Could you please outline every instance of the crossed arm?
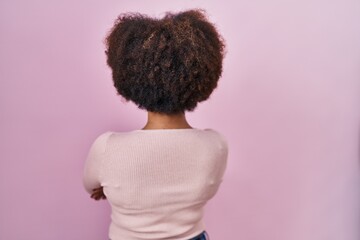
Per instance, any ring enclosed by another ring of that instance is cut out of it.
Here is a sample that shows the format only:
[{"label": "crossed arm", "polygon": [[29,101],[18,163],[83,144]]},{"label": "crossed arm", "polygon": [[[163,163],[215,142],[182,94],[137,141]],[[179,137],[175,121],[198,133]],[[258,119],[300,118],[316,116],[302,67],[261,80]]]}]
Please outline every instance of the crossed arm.
[{"label": "crossed arm", "polygon": [[103,187],[101,187],[93,189],[93,192],[90,197],[96,200],[106,199],[106,197],[103,191]]},{"label": "crossed arm", "polygon": [[106,199],[106,195],[104,193],[103,188],[101,185],[100,177],[100,173],[106,145],[107,140],[111,132],[105,132],[97,137],[91,146],[89,151],[84,165],[83,174],[83,185],[85,189],[90,195],[90,197],[96,200]]}]

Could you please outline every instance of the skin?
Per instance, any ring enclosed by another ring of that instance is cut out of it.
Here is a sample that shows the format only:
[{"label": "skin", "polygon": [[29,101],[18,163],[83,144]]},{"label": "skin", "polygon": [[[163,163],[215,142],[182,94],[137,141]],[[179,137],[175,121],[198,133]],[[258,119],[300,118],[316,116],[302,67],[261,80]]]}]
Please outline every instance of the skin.
[{"label": "skin", "polygon": [[185,115],[185,113],[175,114],[171,115],[153,112],[148,111],[148,119],[146,125],[142,128],[143,130],[150,129],[168,129],[187,128],[192,128],[187,121]]},{"label": "skin", "polygon": [[[194,128],[189,125],[189,124],[186,119],[185,113],[174,114],[172,115],[165,114],[153,112],[148,111],[148,117],[146,125],[142,128],[142,130],[151,129],[169,129],[190,128]],[[96,200],[106,199],[106,197],[103,191],[103,187],[101,187],[93,189],[93,192],[90,197]]]}]

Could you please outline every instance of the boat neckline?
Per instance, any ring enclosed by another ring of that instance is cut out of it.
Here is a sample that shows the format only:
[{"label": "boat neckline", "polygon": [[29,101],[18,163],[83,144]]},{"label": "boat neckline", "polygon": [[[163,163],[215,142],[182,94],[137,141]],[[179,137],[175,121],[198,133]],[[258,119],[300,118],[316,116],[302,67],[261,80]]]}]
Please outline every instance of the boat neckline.
[{"label": "boat neckline", "polygon": [[118,134],[123,133],[170,133],[175,132],[173,133],[180,132],[203,132],[216,131],[211,128],[206,128],[202,129],[198,128],[167,128],[165,129],[138,129],[126,131],[119,132],[117,131],[112,131],[110,132]]},{"label": "boat neckline", "polygon": [[149,132],[166,131],[183,131],[200,130],[204,130],[206,129],[192,128],[167,128],[161,129],[161,128],[159,129],[140,129],[132,130],[132,132]]}]

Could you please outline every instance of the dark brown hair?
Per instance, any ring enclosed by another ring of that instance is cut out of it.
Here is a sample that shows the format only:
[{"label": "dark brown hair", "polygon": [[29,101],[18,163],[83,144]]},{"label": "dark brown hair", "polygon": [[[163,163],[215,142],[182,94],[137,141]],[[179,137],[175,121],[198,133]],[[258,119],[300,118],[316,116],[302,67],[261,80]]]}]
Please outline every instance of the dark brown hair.
[{"label": "dark brown hair", "polygon": [[115,21],[114,25],[105,38],[107,63],[112,70],[113,82],[118,94],[133,102],[140,108],[149,111],[170,114],[184,112],[185,110],[192,111],[196,108],[198,102],[208,99],[215,88],[222,73],[222,62],[224,55],[225,41],[217,31],[214,25],[208,21],[204,9],[193,9],[177,13],[166,12],[165,16],[161,19],[154,18],[138,13],[124,13],[119,15]]}]

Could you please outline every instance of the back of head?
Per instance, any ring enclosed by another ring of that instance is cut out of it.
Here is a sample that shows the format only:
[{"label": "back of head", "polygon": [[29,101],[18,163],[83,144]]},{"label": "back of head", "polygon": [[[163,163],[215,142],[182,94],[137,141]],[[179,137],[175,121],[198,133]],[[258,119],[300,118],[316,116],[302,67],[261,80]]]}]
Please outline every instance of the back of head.
[{"label": "back of head", "polygon": [[167,12],[162,19],[151,18],[139,13],[122,13],[115,21],[114,25],[105,39],[106,47],[107,63],[112,70],[113,82],[118,94],[133,102],[140,108],[149,111],[170,114],[174,114],[186,111],[193,111],[199,102],[206,100],[217,86],[217,82],[222,73],[222,63],[225,45],[224,40],[213,25],[207,19],[204,10],[195,9],[176,13]]}]

